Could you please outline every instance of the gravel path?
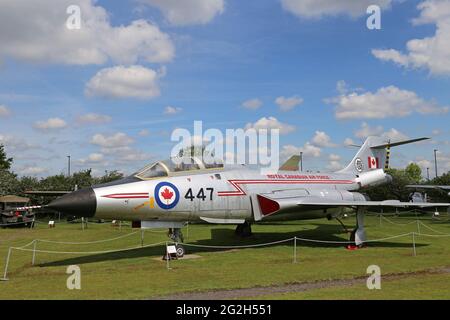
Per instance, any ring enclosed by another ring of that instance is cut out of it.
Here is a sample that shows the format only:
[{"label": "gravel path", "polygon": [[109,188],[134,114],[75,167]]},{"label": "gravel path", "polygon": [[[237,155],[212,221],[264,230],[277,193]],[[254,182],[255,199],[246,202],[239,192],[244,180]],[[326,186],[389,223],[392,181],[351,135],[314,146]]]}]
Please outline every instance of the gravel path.
[{"label": "gravel path", "polygon": [[[192,292],[182,293],[160,297],[149,298],[151,299],[160,300],[219,300],[238,299],[248,297],[262,297],[268,294],[277,294],[301,292],[318,289],[334,287],[339,287],[352,286],[358,284],[366,284],[367,276],[362,276],[351,279],[329,280],[310,282],[289,284],[264,287],[258,287],[224,290],[217,290],[198,292]],[[421,271],[409,273],[388,274],[382,276],[383,280],[395,280],[405,278],[416,277],[424,275],[450,273],[450,267],[444,267],[446,268],[434,269],[429,269]]]}]

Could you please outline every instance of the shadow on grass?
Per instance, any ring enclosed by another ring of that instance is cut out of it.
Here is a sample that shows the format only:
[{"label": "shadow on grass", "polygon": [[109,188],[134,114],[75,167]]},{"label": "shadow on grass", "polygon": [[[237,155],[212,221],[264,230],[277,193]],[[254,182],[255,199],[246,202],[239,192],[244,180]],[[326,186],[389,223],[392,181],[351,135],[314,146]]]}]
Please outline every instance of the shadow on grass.
[{"label": "shadow on grass", "polygon": [[[325,241],[347,241],[347,235],[340,226],[325,224],[313,224],[317,227],[314,229],[291,232],[255,232],[251,237],[245,238],[237,237],[232,229],[216,228],[211,228],[211,239],[204,239],[193,242],[186,242],[191,244],[205,246],[240,246],[260,244],[285,240],[291,238],[298,237],[308,239],[315,239]],[[147,257],[163,257],[165,250],[163,245],[159,246],[118,252],[88,255],[39,264],[40,267],[59,266],[75,265],[127,259],[131,259]],[[406,243],[394,242],[395,238],[393,241],[373,242],[367,244],[367,248],[411,248],[413,243]],[[344,248],[347,244],[305,242],[297,239],[297,246],[302,247],[333,248]],[[209,252],[223,252],[231,250],[233,248],[217,248],[191,247],[186,244],[185,248],[188,254],[195,254]],[[293,247],[293,241],[271,245],[271,247]],[[424,244],[416,243],[416,247],[428,246],[428,244]],[[253,250],[259,250],[268,246],[254,247]],[[405,238],[397,238],[400,240]]]}]

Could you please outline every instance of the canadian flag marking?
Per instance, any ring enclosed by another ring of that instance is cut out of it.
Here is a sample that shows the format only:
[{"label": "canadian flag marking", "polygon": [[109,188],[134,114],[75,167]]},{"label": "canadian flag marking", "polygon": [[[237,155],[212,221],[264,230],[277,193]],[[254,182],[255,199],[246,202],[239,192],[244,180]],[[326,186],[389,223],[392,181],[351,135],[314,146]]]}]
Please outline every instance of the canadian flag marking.
[{"label": "canadian flag marking", "polygon": [[379,159],[376,157],[368,157],[368,168],[371,169],[377,169],[379,166]]}]

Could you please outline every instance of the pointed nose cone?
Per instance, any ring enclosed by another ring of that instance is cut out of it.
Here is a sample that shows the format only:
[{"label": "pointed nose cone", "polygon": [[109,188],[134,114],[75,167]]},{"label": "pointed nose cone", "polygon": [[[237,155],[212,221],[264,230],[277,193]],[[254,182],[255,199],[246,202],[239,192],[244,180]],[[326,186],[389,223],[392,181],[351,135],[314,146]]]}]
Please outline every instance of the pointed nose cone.
[{"label": "pointed nose cone", "polygon": [[97,203],[95,193],[92,188],[85,188],[65,195],[52,201],[47,207],[49,208],[65,214],[80,217],[92,217],[95,215]]}]

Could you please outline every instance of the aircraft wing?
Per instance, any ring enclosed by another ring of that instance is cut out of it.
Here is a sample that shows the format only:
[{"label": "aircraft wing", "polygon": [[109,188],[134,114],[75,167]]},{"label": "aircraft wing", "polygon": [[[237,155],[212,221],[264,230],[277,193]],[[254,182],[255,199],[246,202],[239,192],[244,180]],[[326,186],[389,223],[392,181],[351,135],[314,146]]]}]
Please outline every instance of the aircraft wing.
[{"label": "aircraft wing", "polygon": [[423,208],[426,207],[450,207],[450,203],[423,203],[403,202],[396,200],[372,201],[344,201],[336,200],[330,201],[325,199],[321,200],[322,199],[316,200],[305,199],[297,202],[297,205],[319,206],[334,207],[391,207],[396,208],[419,207]]},{"label": "aircraft wing", "polygon": [[450,203],[423,203],[403,202],[396,200],[372,201],[355,201],[333,200],[325,198],[315,197],[296,197],[272,198],[258,194],[252,197],[252,202],[255,214],[255,220],[260,220],[264,217],[274,214],[283,213],[290,213],[301,212],[302,209],[318,210],[322,209],[343,207],[350,208],[366,207],[391,208],[406,208],[410,207],[417,208],[446,208],[450,208]]}]

